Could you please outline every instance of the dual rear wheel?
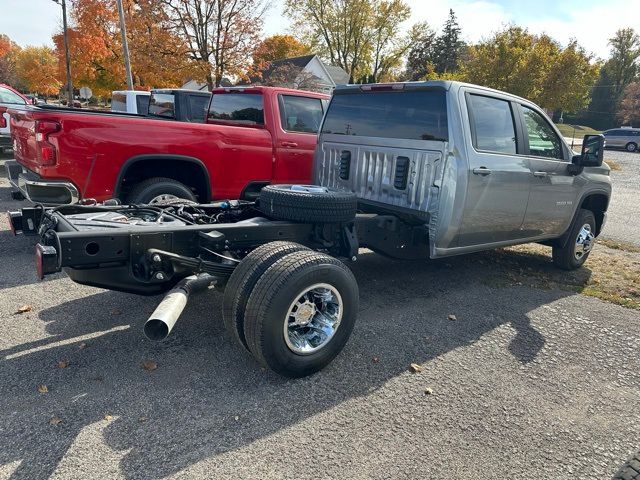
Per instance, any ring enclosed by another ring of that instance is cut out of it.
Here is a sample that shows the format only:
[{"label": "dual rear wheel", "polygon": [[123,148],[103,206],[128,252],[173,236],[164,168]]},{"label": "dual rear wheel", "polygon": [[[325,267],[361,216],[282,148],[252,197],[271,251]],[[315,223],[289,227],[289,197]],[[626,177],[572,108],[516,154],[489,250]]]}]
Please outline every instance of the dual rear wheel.
[{"label": "dual rear wheel", "polygon": [[226,287],[223,300],[223,319],[228,332],[263,365],[281,375],[289,377],[301,377],[312,374],[322,369],[338,355],[348,341],[356,319],[359,301],[357,283],[352,273],[342,262],[328,255],[312,251],[301,245],[289,242],[272,242],[258,248],[249,254],[233,272]]}]

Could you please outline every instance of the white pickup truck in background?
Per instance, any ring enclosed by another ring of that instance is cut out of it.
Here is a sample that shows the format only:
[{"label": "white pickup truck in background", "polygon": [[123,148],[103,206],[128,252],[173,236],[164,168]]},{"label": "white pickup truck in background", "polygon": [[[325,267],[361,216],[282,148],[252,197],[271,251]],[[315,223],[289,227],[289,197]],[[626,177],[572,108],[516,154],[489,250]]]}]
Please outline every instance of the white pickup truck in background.
[{"label": "white pickup truck in background", "polygon": [[122,112],[146,115],[148,112],[150,92],[146,91],[125,90],[121,91],[112,91],[111,111],[116,112]]}]

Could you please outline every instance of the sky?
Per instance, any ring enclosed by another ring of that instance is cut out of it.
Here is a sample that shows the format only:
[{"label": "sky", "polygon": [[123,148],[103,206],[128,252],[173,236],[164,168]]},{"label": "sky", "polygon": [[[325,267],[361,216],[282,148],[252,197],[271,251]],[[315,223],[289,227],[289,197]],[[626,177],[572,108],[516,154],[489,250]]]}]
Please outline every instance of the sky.
[{"label": "sky", "polygon": [[[542,0],[530,1],[508,0],[405,0],[412,9],[412,17],[406,24],[407,31],[414,22],[426,21],[436,30],[440,30],[451,8],[455,11],[465,40],[471,42],[486,38],[506,24],[512,23],[526,27],[533,33],[546,33],[565,45],[571,38],[576,38],[581,45],[601,59],[609,56],[608,40],[618,28],[632,27],[640,32],[640,0]],[[0,0],[0,33],[5,33],[20,45],[52,45],[51,35],[61,29],[61,7],[51,0]],[[290,33],[290,23],[283,14],[281,0],[275,0],[274,5],[265,18],[265,35],[280,33]]]}]

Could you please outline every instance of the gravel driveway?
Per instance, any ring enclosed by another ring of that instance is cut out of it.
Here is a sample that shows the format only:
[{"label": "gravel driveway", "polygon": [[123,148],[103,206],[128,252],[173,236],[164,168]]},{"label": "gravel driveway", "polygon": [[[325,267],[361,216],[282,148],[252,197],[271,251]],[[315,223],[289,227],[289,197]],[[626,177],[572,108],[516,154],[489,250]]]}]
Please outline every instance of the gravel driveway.
[{"label": "gravel driveway", "polygon": [[634,244],[640,246],[640,153],[631,153],[623,151],[605,150],[605,161],[610,158],[620,165],[621,170],[611,172],[613,191],[608,213],[607,224],[603,233],[603,237]]},{"label": "gravel driveway", "polygon": [[[242,478],[348,478],[609,479],[640,447],[640,315],[635,311],[566,291],[518,286],[498,286],[490,280],[505,273],[488,253],[434,262],[396,262],[366,253],[353,267],[361,288],[361,309],[353,336],[343,353],[325,370],[312,377],[292,382],[263,371],[225,336],[219,314],[221,295],[194,297],[168,341],[156,345],[142,337],[142,323],[160,301],[75,285],[62,273],[37,283],[33,270],[33,241],[9,235],[5,218],[0,218],[0,350],[0,478]],[[637,213],[638,196],[622,177],[637,156],[619,161],[624,170],[615,173],[616,195],[628,188],[629,201],[615,200],[614,207]],[[627,218],[620,212],[610,215],[607,233],[627,238]],[[0,184],[0,211],[14,206],[5,182]],[[523,270],[540,268],[549,260],[533,256]],[[408,371],[411,362],[425,367],[419,374]],[[32,305],[32,311],[14,315],[21,305]]]}]

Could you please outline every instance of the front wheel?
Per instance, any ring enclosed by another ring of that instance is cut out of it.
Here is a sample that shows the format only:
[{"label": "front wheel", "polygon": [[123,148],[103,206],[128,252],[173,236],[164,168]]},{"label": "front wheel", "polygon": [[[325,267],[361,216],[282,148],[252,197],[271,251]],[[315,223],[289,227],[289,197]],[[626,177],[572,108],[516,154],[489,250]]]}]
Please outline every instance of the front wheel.
[{"label": "front wheel", "polygon": [[554,246],[552,252],[554,265],[564,270],[573,270],[581,267],[587,259],[595,241],[596,224],[594,215],[590,210],[580,209],[572,225],[569,237],[564,247],[558,247]]},{"label": "front wheel", "polygon": [[638,149],[638,145],[637,144],[633,142],[629,142],[625,147],[628,152],[634,152]]},{"label": "front wheel", "polygon": [[347,342],[354,326],[359,306],[358,287],[353,274],[342,262],[325,254],[309,251],[299,251],[288,254],[276,261],[258,280],[248,300],[244,320],[244,332],[249,349],[259,362],[281,375],[289,377],[303,377],[321,370],[339,354]]}]

